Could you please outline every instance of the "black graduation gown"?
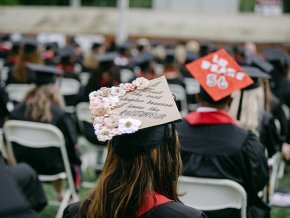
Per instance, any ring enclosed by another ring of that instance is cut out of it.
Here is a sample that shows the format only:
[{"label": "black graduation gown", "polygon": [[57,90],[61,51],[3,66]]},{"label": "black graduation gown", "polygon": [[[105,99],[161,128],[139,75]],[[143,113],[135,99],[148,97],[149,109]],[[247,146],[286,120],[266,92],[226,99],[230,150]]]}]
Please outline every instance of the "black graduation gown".
[{"label": "black graduation gown", "polygon": [[[62,172],[64,168],[60,152],[57,148],[52,147],[46,148],[33,148],[35,149],[21,147],[14,142],[13,149],[14,147],[14,153],[18,162],[24,162],[28,163],[40,174],[52,174]],[[59,128],[63,134],[65,139],[66,147],[69,160],[72,170],[74,165],[81,166],[80,154],[75,146],[77,142],[77,138],[78,136],[76,128],[69,115],[64,112],[59,106],[51,105],[51,110],[53,117],[51,124]],[[14,120],[35,121],[29,117],[25,116],[26,107],[26,103],[19,103],[15,108],[10,115],[10,120]],[[72,172],[74,173],[74,169]]]},{"label": "black graduation gown", "polygon": [[[229,179],[237,182],[243,186],[247,193],[248,199],[248,206],[247,208],[248,218],[264,218],[269,217],[269,208],[256,194],[268,184],[269,176],[267,162],[265,155],[264,147],[253,133],[242,129],[233,124],[208,124],[190,125],[184,119],[178,126],[178,131],[181,148],[181,154],[183,165],[183,175],[188,176],[211,178]],[[225,209],[225,210],[206,212],[207,216],[217,218],[217,217],[230,218],[239,217],[239,211],[232,209]]]},{"label": "black graduation gown", "polygon": [[[206,215],[202,212],[193,208],[184,205],[180,203],[174,202],[167,202],[169,203],[162,204],[153,208],[143,215],[138,218],[206,218]],[[65,210],[63,216],[63,218],[74,218],[77,213],[79,209],[80,203],[78,202],[68,206]],[[82,216],[86,218],[86,215]]]},{"label": "black graduation gown", "polygon": [[[0,168],[1,174],[0,181],[1,187],[0,185],[1,190],[0,201],[0,208],[3,208],[5,203],[7,209],[8,207],[14,210],[10,212],[16,212],[24,204],[20,200],[24,197],[23,201],[27,201],[27,207],[25,208],[30,208],[36,211],[42,210],[47,204],[47,200],[44,191],[36,173],[28,164],[22,163],[11,166],[6,165],[0,153]],[[14,195],[14,190],[10,190],[14,184],[17,190],[21,196]],[[17,217],[22,217],[24,211],[18,211],[19,213]],[[5,194],[5,192],[9,192],[9,194]],[[10,181],[8,183],[4,181]],[[1,211],[0,216],[1,218]]]}]

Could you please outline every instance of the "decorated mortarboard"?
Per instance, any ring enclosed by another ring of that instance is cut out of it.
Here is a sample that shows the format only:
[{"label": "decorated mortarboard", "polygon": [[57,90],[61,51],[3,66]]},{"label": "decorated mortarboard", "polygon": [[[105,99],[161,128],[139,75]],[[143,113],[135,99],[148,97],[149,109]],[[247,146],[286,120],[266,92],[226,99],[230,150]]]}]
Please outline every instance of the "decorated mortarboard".
[{"label": "decorated mortarboard", "polygon": [[244,88],[249,85],[253,83],[253,81],[250,77],[223,48],[219,50],[186,65],[187,69],[195,79],[197,79],[201,86],[206,92],[214,101],[218,101],[230,95],[235,91]]},{"label": "decorated mortarboard", "polygon": [[25,38],[22,40],[22,44],[24,52],[27,53],[33,52],[37,50],[38,44],[37,40],[34,38]]},{"label": "decorated mortarboard", "polygon": [[138,78],[131,83],[122,84],[109,88],[104,87],[97,91],[92,92],[89,96],[90,100],[90,109],[96,136],[99,141],[103,141],[112,140],[113,147],[116,153],[122,157],[126,158],[130,156],[134,156],[151,150],[160,144],[164,138],[165,124],[172,123],[181,119],[180,115],[173,98],[167,83],[166,78],[163,76],[156,79],[148,80],[142,77]]},{"label": "decorated mortarboard", "polygon": [[39,85],[43,85],[51,83],[55,83],[59,75],[61,75],[63,72],[60,70],[54,67],[44,65],[40,64],[28,64],[27,67],[28,68],[30,77],[35,84],[41,86]]}]

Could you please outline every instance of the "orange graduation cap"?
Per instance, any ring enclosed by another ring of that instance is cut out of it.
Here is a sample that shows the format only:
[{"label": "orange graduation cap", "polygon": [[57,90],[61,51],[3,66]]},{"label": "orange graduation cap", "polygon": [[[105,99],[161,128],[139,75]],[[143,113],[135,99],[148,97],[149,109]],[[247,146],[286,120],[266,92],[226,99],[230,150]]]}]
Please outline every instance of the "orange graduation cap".
[{"label": "orange graduation cap", "polygon": [[229,95],[235,91],[244,88],[253,83],[253,81],[250,77],[238,64],[224,49],[221,49],[186,65],[187,70],[197,79],[202,87],[211,97],[215,102]]}]

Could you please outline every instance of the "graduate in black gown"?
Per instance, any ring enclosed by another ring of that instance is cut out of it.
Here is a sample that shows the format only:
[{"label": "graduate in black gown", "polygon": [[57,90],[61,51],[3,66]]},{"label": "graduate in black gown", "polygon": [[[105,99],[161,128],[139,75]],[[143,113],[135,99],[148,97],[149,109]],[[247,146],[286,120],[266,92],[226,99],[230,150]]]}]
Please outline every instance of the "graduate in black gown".
[{"label": "graduate in black gown", "polygon": [[[177,181],[181,168],[180,162],[179,145],[175,129],[173,124],[164,123],[162,120],[157,120],[148,127],[142,128],[142,122],[148,122],[149,118],[129,117],[110,114],[110,109],[104,114],[97,109],[102,106],[97,101],[102,98],[105,102],[113,97],[111,94],[107,95],[110,89],[103,89],[99,92],[108,97],[96,96],[98,92],[91,93],[91,111],[94,117],[94,125],[97,137],[100,141],[109,139],[108,148],[108,155],[102,172],[94,189],[82,202],[68,206],[64,212],[64,217],[80,217],[125,218],[129,217],[136,218],[166,218],[170,217],[179,218],[202,218],[206,217],[201,211],[191,208],[180,203],[177,192]],[[170,123],[180,119],[179,113],[167,86],[171,108],[170,113],[174,118],[170,119]],[[127,84],[127,88],[135,88],[131,85]],[[164,102],[164,99],[158,99],[158,102]],[[163,81],[166,86],[166,80],[163,76]],[[147,81],[143,78],[143,85]],[[145,105],[145,101],[138,106]]]},{"label": "graduate in black gown", "polygon": [[[36,86],[31,90],[27,94],[24,101],[16,106],[14,110],[10,114],[10,120],[19,120],[39,122],[52,124],[60,129],[64,136],[69,161],[72,171],[76,188],[80,185],[80,167],[81,163],[80,156],[77,145],[77,138],[78,136],[76,128],[71,118],[64,110],[64,101],[58,90],[58,84],[56,83],[57,75],[61,72],[55,69],[55,68],[42,65],[37,65],[31,64],[27,66]],[[35,149],[25,148],[14,143],[14,153],[18,162],[27,162],[40,174],[55,174],[61,172],[63,172],[64,168],[59,150],[55,148],[43,148]],[[56,189],[60,195],[61,189],[60,184],[55,184]]]},{"label": "graduate in black gown", "polygon": [[38,212],[42,210],[47,204],[47,200],[43,189],[40,181],[39,181],[37,173],[28,165],[25,163],[20,163],[10,166],[0,152],[0,187],[1,191],[0,200],[0,217],[8,217],[8,215],[15,215],[15,217],[32,217],[33,212],[31,210]]},{"label": "graduate in black gown", "polygon": [[[230,62],[225,57],[216,53],[202,62],[202,60],[188,64],[188,69],[201,84],[201,90],[197,97],[198,102],[200,107],[186,116],[181,124],[177,125],[181,148],[181,154],[183,165],[183,175],[187,176],[211,178],[228,179],[235,181],[242,185],[247,193],[247,218],[264,218],[269,217],[269,206],[258,196],[258,192],[262,190],[268,184],[269,176],[267,161],[265,154],[265,148],[260,142],[258,138],[253,132],[240,128],[227,112],[231,100],[230,93],[251,84],[248,76],[244,74],[242,80],[236,79],[232,79],[233,73],[228,77],[226,73],[218,74],[211,71],[215,69],[221,70],[223,63]],[[217,211],[204,211],[208,217],[236,218],[240,216],[240,211],[230,208]],[[214,62],[220,63],[214,69],[209,67],[212,65],[212,56]],[[206,80],[212,75],[217,75],[210,78],[215,78],[218,80],[212,81]],[[236,72],[242,70],[236,65]],[[224,79],[222,83],[218,83],[220,78]],[[203,64],[204,69],[198,67]],[[231,66],[225,66],[235,69]],[[203,70],[208,68],[210,70]]]}]

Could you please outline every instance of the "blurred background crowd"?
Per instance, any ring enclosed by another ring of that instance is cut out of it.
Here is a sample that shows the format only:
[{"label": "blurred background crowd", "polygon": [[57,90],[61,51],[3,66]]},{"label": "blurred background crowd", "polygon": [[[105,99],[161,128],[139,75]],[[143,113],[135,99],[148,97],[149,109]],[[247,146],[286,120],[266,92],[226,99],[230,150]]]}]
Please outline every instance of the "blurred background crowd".
[{"label": "blurred background crowd", "polygon": [[[9,27],[11,31],[0,27],[0,81],[1,85],[0,128],[4,125],[7,119],[17,119],[22,120],[26,110],[20,110],[19,104],[23,104],[27,107],[31,107],[31,119],[46,123],[51,123],[59,128],[64,134],[75,186],[78,190],[82,177],[82,171],[86,168],[80,166],[86,164],[88,156],[81,155],[79,136],[83,136],[91,144],[101,147],[101,152],[97,153],[98,163],[102,165],[103,146],[96,139],[92,125],[79,112],[81,108],[88,107],[89,93],[103,87],[109,87],[132,81],[138,77],[144,77],[150,80],[164,75],[174,96],[180,113],[184,116],[198,107],[195,96],[200,90],[199,84],[186,69],[185,65],[221,48],[225,49],[245,70],[254,79],[254,84],[247,88],[232,94],[233,102],[229,111],[230,115],[237,120],[239,126],[252,131],[257,135],[267,151],[268,161],[270,172],[278,156],[279,168],[271,180],[269,195],[273,196],[274,189],[278,187],[278,178],[286,178],[286,187],[290,188],[289,180],[290,142],[290,35],[285,31],[281,41],[276,39],[251,40],[245,32],[240,35],[246,39],[237,41],[230,39],[227,42],[228,36],[222,41],[218,35],[216,41],[212,34],[208,39],[192,37],[183,37],[173,30],[175,37],[171,37],[143,34],[142,28],[137,36],[126,32],[127,25],[120,21],[115,35],[105,34],[106,30],[101,31],[95,30],[77,33],[63,33],[50,29],[42,32],[37,29],[14,29]],[[126,19],[126,11],[133,7],[144,8],[162,13],[170,11],[177,13],[181,11],[197,11],[201,9],[210,13],[220,12],[225,13],[253,12],[260,16],[270,16],[273,20],[282,17],[284,22],[289,23],[290,1],[270,0],[253,1],[249,0],[234,1],[230,4],[223,0],[218,7],[213,7],[214,3],[209,1],[192,9],[188,4],[199,4],[186,1],[166,1],[156,0],[128,1],[124,8],[121,1],[113,0],[54,1],[12,0],[1,0],[0,5],[14,5],[71,6],[75,11],[82,6],[119,7],[119,20]],[[54,85],[40,86],[35,79],[28,64],[39,64],[52,67],[59,73]],[[45,106],[47,102],[58,107],[53,114],[45,113]],[[287,217],[290,213],[289,209],[278,211],[276,217]],[[10,11],[9,7],[0,7],[0,11]],[[55,189],[60,192],[60,185],[55,183]],[[33,168],[37,171],[41,171],[35,163]],[[1,146],[2,153],[6,153],[5,146]],[[231,35],[231,30],[224,30],[227,35]],[[271,25],[272,33],[275,36],[275,28]],[[34,111],[43,109],[43,114]],[[2,20],[0,13],[0,22],[9,22]],[[257,30],[260,24],[256,22]],[[201,20],[198,25],[203,25]]]}]

